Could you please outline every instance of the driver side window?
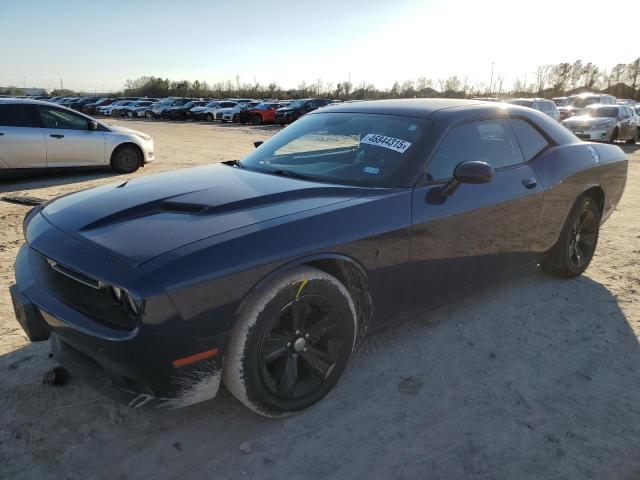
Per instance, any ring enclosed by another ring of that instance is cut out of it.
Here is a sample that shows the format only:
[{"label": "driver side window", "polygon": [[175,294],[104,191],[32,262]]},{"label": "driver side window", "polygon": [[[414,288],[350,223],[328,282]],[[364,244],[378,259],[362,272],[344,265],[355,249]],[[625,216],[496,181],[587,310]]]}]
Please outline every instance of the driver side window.
[{"label": "driver side window", "polygon": [[81,130],[88,130],[88,120],[83,117],[67,111],[59,109],[47,107],[38,107],[38,111],[42,122],[43,128],[58,129]]},{"label": "driver side window", "polygon": [[451,130],[438,148],[435,154],[427,166],[426,173],[427,181],[435,181],[446,180],[452,177],[455,166],[464,161],[483,161],[489,163],[495,169],[516,165],[524,162],[522,153],[511,128],[507,120],[503,119],[479,121],[457,125]]}]

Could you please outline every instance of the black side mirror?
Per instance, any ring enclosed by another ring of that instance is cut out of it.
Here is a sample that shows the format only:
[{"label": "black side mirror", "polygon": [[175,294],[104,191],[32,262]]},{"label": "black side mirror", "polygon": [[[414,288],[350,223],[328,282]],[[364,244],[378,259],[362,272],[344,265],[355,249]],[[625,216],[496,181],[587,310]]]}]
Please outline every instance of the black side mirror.
[{"label": "black side mirror", "polygon": [[92,120],[88,121],[88,129],[91,131],[96,131],[98,128],[98,124],[95,120]]},{"label": "black side mirror", "polygon": [[486,162],[480,161],[465,161],[460,163],[454,168],[453,177],[447,184],[441,187],[436,187],[429,190],[426,199],[427,203],[436,204],[442,204],[448,196],[452,195],[462,183],[471,184],[481,184],[490,182],[494,174],[494,170],[492,166]]},{"label": "black side mirror", "polygon": [[467,162],[462,162],[457,165],[454,170],[454,179],[460,183],[479,184],[491,182],[494,172],[493,167],[488,163],[481,161],[465,161]]},{"label": "black side mirror", "polygon": [[263,141],[257,141],[253,142],[255,148],[257,148],[265,142]]}]

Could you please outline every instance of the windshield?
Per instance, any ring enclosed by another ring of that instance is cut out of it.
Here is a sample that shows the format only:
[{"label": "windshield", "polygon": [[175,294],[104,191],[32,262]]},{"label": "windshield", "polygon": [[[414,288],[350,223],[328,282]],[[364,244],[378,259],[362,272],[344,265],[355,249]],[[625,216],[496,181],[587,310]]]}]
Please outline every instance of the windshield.
[{"label": "windshield", "polygon": [[586,115],[594,117],[605,117],[616,118],[618,115],[618,107],[599,107],[597,108],[586,108],[582,109],[577,112],[578,115]]},{"label": "windshield", "polygon": [[310,180],[359,186],[382,187],[395,186],[405,168],[410,164],[427,127],[427,120],[399,116],[370,114],[323,113],[306,116],[273,137],[240,162],[240,167],[263,172],[302,177]]},{"label": "windshield", "polygon": [[575,107],[585,107],[589,105],[599,103],[600,99],[600,98],[596,96],[593,96],[589,97],[580,97],[574,98],[570,100],[569,104]]},{"label": "windshield", "polygon": [[290,108],[301,108],[304,104],[304,102],[302,101],[295,101],[295,102],[288,104],[290,105],[285,105],[285,107]]}]

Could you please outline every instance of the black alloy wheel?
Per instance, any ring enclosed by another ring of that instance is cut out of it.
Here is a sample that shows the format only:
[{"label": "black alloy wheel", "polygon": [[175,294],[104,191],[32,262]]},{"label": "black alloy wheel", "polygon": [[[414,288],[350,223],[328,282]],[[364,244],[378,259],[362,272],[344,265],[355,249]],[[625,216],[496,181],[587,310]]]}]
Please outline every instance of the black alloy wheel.
[{"label": "black alloy wheel", "polygon": [[326,297],[315,294],[301,296],[284,307],[261,342],[259,358],[261,377],[266,388],[276,397],[285,400],[294,400],[314,392],[323,384],[334,368],[345,339],[344,324],[337,315],[333,303]]},{"label": "black alloy wheel", "polygon": [[598,228],[598,220],[592,209],[585,209],[580,214],[572,226],[569,244],[569,261],[574,268],[580,269],[589,263],[595,251],[596,243],[596,232]]}]

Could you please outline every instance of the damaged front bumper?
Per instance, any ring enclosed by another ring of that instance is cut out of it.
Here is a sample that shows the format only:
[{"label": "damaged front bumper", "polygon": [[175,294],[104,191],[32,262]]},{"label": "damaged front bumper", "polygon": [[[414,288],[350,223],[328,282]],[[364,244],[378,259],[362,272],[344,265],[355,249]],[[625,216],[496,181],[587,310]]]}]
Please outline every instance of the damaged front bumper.
[{"label": "damaged front bumper", "polygon": [[[72,374],[110,399],[133,408],[180,408],[216,397],[222,375],[223,354],[228,334],[217,335],[203,340],[196,340],[190,333],[184,320],[163,299],[159,299],[153,309],[156,313],[153,318],[141,318],[139,325],[133,330],[110,328],[90,315],[63,302],[44,286],[38,266],[43,263],[39,253],[24,245],[16,260],[16,283],[10,289],[17,319],[32,342],[50,339],[54,358]],[[210,352],[205,356],[200,354]]]}]

